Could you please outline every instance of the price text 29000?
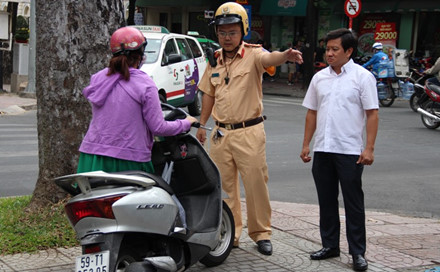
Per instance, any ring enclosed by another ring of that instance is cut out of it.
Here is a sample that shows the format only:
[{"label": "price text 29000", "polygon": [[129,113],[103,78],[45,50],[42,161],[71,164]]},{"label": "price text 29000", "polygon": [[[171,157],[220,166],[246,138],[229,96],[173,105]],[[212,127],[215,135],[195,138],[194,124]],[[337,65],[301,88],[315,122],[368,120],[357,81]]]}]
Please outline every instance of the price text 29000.
[{"label": "price text 29000", "polygon": [[397,39],[397,32],[376,32],[375,39],[376,40],[393,40]]}]

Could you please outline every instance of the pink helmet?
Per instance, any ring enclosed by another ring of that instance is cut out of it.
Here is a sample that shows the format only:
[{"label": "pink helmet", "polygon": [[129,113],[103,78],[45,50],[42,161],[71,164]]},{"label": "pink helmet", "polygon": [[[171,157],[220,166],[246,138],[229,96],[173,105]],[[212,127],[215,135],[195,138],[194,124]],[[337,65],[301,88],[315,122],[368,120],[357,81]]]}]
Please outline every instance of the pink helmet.
[{"label": "pink helmet", "polygon": [[146,39],[140,30],[133,27],[122,27],[115,31],[112,35],[110,41],[110,47],[113,54],[116,55],[122,53],[126,51],[132,51],[140,49],[142,46],[146,46],[147,42]]}]

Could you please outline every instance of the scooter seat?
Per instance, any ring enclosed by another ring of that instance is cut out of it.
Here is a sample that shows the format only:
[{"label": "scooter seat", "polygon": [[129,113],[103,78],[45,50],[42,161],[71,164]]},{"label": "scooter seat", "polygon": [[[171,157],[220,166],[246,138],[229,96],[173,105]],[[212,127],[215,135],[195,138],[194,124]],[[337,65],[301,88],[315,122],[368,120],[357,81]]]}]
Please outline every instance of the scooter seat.
[{"label": "scooter seat", "polygon": [[171,186],[160,176],[153,174],[141,171],[136,171],[138,170],[134,171],[130,171],[118,172],[119,174],[132,175],[137,176],[150,178],[156,182],[156,186],[161,188],[168,192],[171,195],[175,194]]},{"label": "scooter seat", "polygon": [[435,92],[435,93],[440,95],[440,86],[437,85],[432,83],[427,83],[427,86],[430,90]]}]

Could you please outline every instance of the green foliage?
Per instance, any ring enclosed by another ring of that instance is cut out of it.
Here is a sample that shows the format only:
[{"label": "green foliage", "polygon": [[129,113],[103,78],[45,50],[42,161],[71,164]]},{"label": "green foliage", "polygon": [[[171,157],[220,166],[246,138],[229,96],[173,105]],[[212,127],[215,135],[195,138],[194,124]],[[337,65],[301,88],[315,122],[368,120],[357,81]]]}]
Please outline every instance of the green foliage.
[{"label": "green foliage", "polygon": [[16,41],[27,41],[29,38],[29,25],[25,17],[21,16],[17,16],[15,35],[15,37],[14,35]]},{"label": "green foliage", "polygon": [[58,203],[46,208],[40,210],[31,212],[26,209],[31,200],[31,196],[16,197],[0,198],[0,254],[12,254],[25,252],[29,253],[50,248],[61,247],[68,247],[79,246],[73,229],[68,222],[64,212],[64,203]]}]

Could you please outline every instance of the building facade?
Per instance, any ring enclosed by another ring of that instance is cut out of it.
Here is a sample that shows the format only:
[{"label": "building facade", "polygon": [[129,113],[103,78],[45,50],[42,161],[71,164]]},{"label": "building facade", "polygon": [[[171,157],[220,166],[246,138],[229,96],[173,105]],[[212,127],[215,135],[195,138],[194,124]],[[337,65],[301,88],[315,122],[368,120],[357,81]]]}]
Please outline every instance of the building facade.
[{"label": "building facade", "polygon": [[[358,34],[360,44],[359,51],[360,55],[371,53],[371,44],[378,39],[392,47],[409,50],[416,56],[440,56],[440,5],[437,0],[350,0],[355,4],[360,3],[360,14],[353,19],[352,29]],[[235,0],[251,11],[251,36],[247,39],[251,42],[263,41],[271,43],[273,49],[282,49],[300,40],[307,42],[313,34],[313,41],[320,39],[330,30],[342,27],[348,27],[349,19],[344,11],[345,0],[332,1],[328,0]],[[208,25],[211,20],[208,16],[213,14],[218,6],[227,1],[191,0],[184,1],[178,0],[137,0],[137,17],[145,24],[160,25],[165,26],[173,32],[182,33],[189,31],[196,31],[215,40],[213,30]],[[317,29],[312,33],[307,33],[307,21],[314,9],[318,15],[311,24],[317,25]],[[378,24],[390,23],[391,29],[385,30],[391,33],[381,32],[382,36],[377,36],[376,28]]]}]

